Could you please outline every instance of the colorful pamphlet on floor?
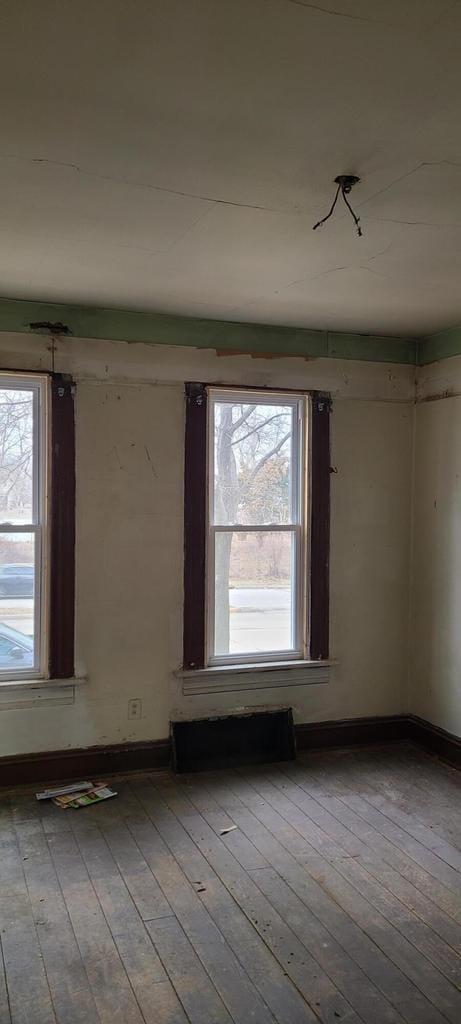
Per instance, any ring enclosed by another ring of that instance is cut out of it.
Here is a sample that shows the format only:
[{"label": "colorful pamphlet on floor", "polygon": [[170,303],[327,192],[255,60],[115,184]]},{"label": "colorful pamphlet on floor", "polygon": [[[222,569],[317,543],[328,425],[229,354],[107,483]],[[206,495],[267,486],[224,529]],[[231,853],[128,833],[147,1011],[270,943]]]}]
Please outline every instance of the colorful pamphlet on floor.
[{"label": "colorful pamphlet on floor", "polygon": [[115,791],[106,786],[100,786],[85,792],[76,793],[53,797],[53,802],[58,806],[62,808],[73,808],[77,809],[83,807],[108,799],[117,795]]}]

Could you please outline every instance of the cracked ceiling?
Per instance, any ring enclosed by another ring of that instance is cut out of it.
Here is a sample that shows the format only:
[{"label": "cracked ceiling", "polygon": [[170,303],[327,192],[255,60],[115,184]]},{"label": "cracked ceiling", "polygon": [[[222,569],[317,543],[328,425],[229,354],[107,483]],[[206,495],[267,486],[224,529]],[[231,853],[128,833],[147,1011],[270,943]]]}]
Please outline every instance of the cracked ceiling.
[{"label": "cracked ceiling", "polygon": [[[0,11],[1,88],[0,181],[1,229],[0,296],[110,306],[168,313],[390,335],[424,335],[461,323],[461,3],[445,0],[337,0],[325,4],[291,0],[100,0],[76,4],[69,0],[5,0]],[[347,171],[363,178],[353,193],[353,204],[360,216],[365,237],[358,239],[347,210],[338,209],[324,228],[314,233],[311,226],[328,211],[334,192],[333,177]]]}]

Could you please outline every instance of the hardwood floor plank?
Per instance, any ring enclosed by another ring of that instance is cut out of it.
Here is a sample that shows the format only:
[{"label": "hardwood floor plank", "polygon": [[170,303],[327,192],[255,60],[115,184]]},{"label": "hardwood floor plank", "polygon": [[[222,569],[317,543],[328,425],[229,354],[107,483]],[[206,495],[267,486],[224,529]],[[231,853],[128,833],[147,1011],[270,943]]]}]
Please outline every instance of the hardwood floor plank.
[{"label": "hardwood floor plank", "polygon": [[[133,933],[117,935],[115,942],[146,1024],[187,1024],[187,1018],[177,993],[154,947],[150,936],[147,931],[145,937],[136,937]],[[157,962],[161,969],[161,974],[157,967]]]},{"label": "hardwood floor plank", "polygon": [[11,1024],[12,1019],[10,1009],[10,1004],[6,980],[6,973],[1,936],[1,929],[0,931],[0,1021],[4,1021],[7,1024]]},{"label": "hardwood floor plank", "polygon": [[172,916],[173,912],[151,871],[141,854],[126,825],[121,820],[120,823],[103,829],[103,835],[141,918],[145,921],[163,917]]},{"label": "hardwood floor plank", "polygon": [[13,1023],[32,1020],[39,1024],[55,1024],[56,1018],[51,994],[35,927],[23,869],[23,862],[13,830],[11,814],[6,807],[8,823],[4,833],[7,837],[2,844],[0,863],[0,929],[6,985],[9,999],[9,1010]]},{"label": "hardwood floor plank", "polygon": [[[234,862],[237,854],[234,831],[221,840],[208,822],[210,814],[215,829],[221,827],[217,817],[219,810],[210,809],[209,800],[200,806],[200,796],[204,790],[202,781],[197,787],[190,783],[187,790],[193,802],[198,804],[203,816],[192,811],[186,806],[181,812],[181,800],[176,796],[178,785],[169,784],[166,798],[183,822],[185,827],[228,887],[231,892],[270,945],[275,955],[279,956],[287,971],[300,985],[300,978],[293,975],[295,966],[304,962],[310,966],[310,975],[304,977],[304,995],[316,1010],[322,1007],[322,993],[317,983],[321,978],[326,991],[325,974],[340,992],[353,1003],[362,1020],[376,1022],[401,1020],[399,1013],[390,1006],[364,974],[312,915],[310,919],[310,941],[302,943],[300,952],[299,938],[283,924],[283,919],[267,901],[262,902],[255,893],[253,880]],[[242,836],[237,848],[239,854],[246,837]],[[168,784],[162,784],[161,790],[164,794]],[[221,812],[221,823],[227,816]],[[306,980],[312,986],[306,989]],[[199,789],[199,798],[194,792]]]},{"label": "hardwood floor plank", "polygon": [[304,752],[297,762],[190,776],[162,772],[114,780],[117,798],[80,812],[64,811],[50,802],[38,803],[31,787],[0,795],[0,1024],[339,1024],[461,1024],[461,811],[459,773],[408,743],[345,750]]},{"label": "hardwood floor plank", "polygon": [[[153,1021],[157,1024],[174,1024],[185,1021],[184,1012],[158,955],[155,950],[148,932],[103,835],[97,825],[77,816],[72,819],[73,831],[82,857],[138,1003],[145,1019]],[[172,912],[162,896],[164,907]],[[111,822],[112,831],[117,826]]]},{"label": "hardwood floor plank", "polygon": [[[404,758],[402,751],[391,759],[382,751],[378,751],[371,756],[366,766],[367,780],[375,792],[383,796],[395,807],[412,818],[417,823],[427,828],[432,836],[447,843],[459,853],[461,852],[461,809],[457,795],[460,786],[456,784],[456,778],[450,779],[448,788],[444,784],[444,776],[441,771],[434,776],[425,766],[427,762],[423,758],[418,770],[414,769],[413,758]],[[363,765],[362,759],[357,759],[356,764],[360,772]],[[459,773],[454,769],[449,769],[455,776]]]},{"label": "hardwood floor plank", "polygon": [[314,770],[311,763],[306,766],[303,759],[294,769],[295,774],[291,774],[291,766],[289,777],[295,779],[308,796],[311,796],[372,849],[377,852],[386,863],[395,868],[401,875],[412,883],[424,896],[429,898],[439,906],[445,913],[459,922],[461,918],[461,899],[458,895],[432,875],[426,868],[415,862],[411,856],[393,843],[368,821],[348,805],[347,798],[350,789],[344,785],[338,777],[320,770],[318,760]]},{"label": "hardwood floor plank", "polygon": [[[232,882],[227,886],[230,896],[237,902],[280,963],[284,971],[306,999],[312,1010],[304,1004],[303,1019],[307,1021],[330,1021],[331,1014],[340,1013],[344,1020],[349,1020],[350,1009],[309,956],[306,951],[280,919],[275,918],[269,903],[262,899],[258,890],[245,871],[227,855]],[[205,902],[208,887],[219,884],[214,867],[196,850],[185,830],[180,831],[173,821],[173,829],[176,834],[175,853],[177,859],[181,861],[184,871],[199,876],[201,889],[206,889],[199,897]],[[286,1002],[283,1016],[280,1015],[280,998],[287,990],[287,986],[280,983],[276,976],[274,993],[274,971],[269,976],[262,974],[258,962],[253,959],[246,964],[255,984],[279,1020],[288,1019],[299,1020],[297,1002],[292,998]],[[168,821],[165,808],[161,808],[158,796],[153,792],[144,791],[142,795],[143,803],[160,826],[159,815]],[[210,845],[211,835],[207,840],[207,849]],[[174,842],[170,831],[169,841]],[[223,844],[220,849],[226,854]],[[225,906],[230,900],[224,900]]]},{"label": "hardwood floor plank", "polygon": [[[440,859],[453,868],[459,873],[461,869],[461,852],[414,818],[411,814],[396,807],[386,797],[382,792],[384,781],[386,777],[380,768],[378,762],[369,757],[364,760],[358,757],[349,763],[347,777],[352,790],[369,804],[392,824],[396,825],[398,829],[412,837],[423,847],[436,854]],[[460,878],[458,884],[461,892]]]},{"label": "hardwood floor plank", "polygon": [[450,805],[459,819],[461,815],[461,811],[457,809],[457,796],[459,788],[459,770],[410,743],[398,745],[389,752],[384,748],[371,749],[370,753],[382,763],[384,758],[391,770],[399,770],[401,776],[410,781],[420,792],[421,798],[429,795]]},{"label": "hardwood floor plank", "polygon": [[342,798],[347,805],[366,821],[373,825],[377,831],[390,840],[396,847],[409,855],[415,862],[426,870],[436,879],[459,896],[461,892],[461,878],[459,872],[449,865],[436,854],[424,846],[406,831],[392,822],[380,811],[376,809],[363,797],[351,791],[349,794],[344,794]]},{"label": "hardwood floor plank", "polygon": [[[374,849],[344,826],[331,812],[326,810],[304,791],[298,783],[297,778],[289,769],[271,771],[270,780],[283,796],[287,797],[291,805],[302,813],[301,819],[291,813],[287,820],[297,828],[300,821],[302,835],[304,822],[319,821],[319,810],[323,829],[345,852],[354,858],[354,864],[362,868],[385,889],[398,898],[400,902],[418,917],[459,954],[461,950],[461,925],[441,910],[436,903],[424,896],[407,878],[403,877],[396,869],[385,862]],[[309,825],[309,840],[314,846],[314,839]],[[349,837],[356,841],[351,844]]]},{"label": "hardwood floor plank", "polygon": [[[458,806],[457,794],[459,789],[459,771],[436,761],[437,772],[429,771],[428,760],[433,761],[432,756],[419,752],[419,762],[416,767],[414,752],[410,745],[396,749],[391,758],[385,750],[378,750],[373,759],[381,773],[380,785],[385,787],[387,797],[399,806],[413,815],[445,839],[448,828],[454,838],[447,838],[457,849],[461,849],[461,810]],[[446,772],[450,773],[446,780]]]},{"label": "hardwood floor plank", "polygon": [[[401,921],[407,917],[396,901],[393,911],[384,905],[374,882],[350,885],[350,874],[355,878],[352,858],[333,859],[331,864],[324,856],[319,858],[309,843],[276,811],[264,800],[258,802],[253,810],[254,814],[322,887],[328,891],[343,909],[375,942],[394,963],[399,965],[419,989],[443,1011],[449,1020],[455,1022],[461,1020],[461,994],[453,985],[460,977],[458,958],[453,950],[431,936],[430,931],[409,916],[406,922],[406,928],[399,931],[392,916]],[[244,783],[239,789],[245,803],[254,801],[254,788]],[[410,938],[417,941],[417,948],[411,943]],[[388,927],[383,924],[387,919]]]},{"label": "hardwood floor plank", "polygon": [[[177,920],[173,917],[148,922],[147,926],[153,942],[165,966],[184,1007],[190,1024],[231,1024],[233,1019],[223,1003],[202,964]],[[236,1018],[243,1022],[244,1018]]]},{"label": "hardwood floor plank", "polygon": [[[96,813],[90,824],[98,826],[100,834],[104,837],[113,859],[116,870],[122,877],[141,918],[147,920],[159,917],[171,916],[173,912],[161,889],[145,861],[142,857],[120,813],[120,809],[125,797],[129,796],[129,783],[117,783],[118,800],[93,809]],[[84,833],[84,822],[80,820],[80,832]],[[97,812],[105,810],[104,815]],[[87,818],[86,823],[88,829],[89,823]]]},{"label": "hardwood floor plank", "polygon": [[[197,860],[198,852],[193,846],[187,855],[184,871],[189,881],[199,893],[201,900],[235,954],[280,1024],[304,1024],[309,1019],[304,1001],[281,967],[271,955],[264,942],[260,939],[227,890],[211,870],[204,859]],[[122,828],[126,828],[128,823],[132,826],[149,823],[150,819],[135,798],[130,801],[124,793],[124,798],[118,804],[123,822]],[[134,840],[130,835],[134,850],[132,855],[142,859]],[[110,845],[113,835],[112,831],[107,838]],[[259,857],[259,863],[265,861]]]},{"label": "hardwood floor plank", "polygon": [[[60,884],[101,1020],[105,1024],[142,1024],[142,1016],[114,941],[72,833],[64,832],[50,837],[50,850]],[[64,815],[71,812],[63,811]]]},{"label": "hardwood floor plank", "polygon": [[[418,969],[418,964],[413,962],[412,951],[403,943],[396,939],[389,928],[375,923],[368,904],[354,891],[351,898],[346,886],[337,881],[327,865],[321,858],[311,857],[301,865],[283,844],[271,832],[259,818],[262,810],[264,816],[268,807],[248,809],[241,798],[243,786],[235,777],[230,785],[230,774],[224,787],[221,778],[213,792],[219,793],[219,800],[231,816],[284,878],[295,892],[326,926],[370,978],[409,1021],[418,1020],[433,1024],[440,1023],[444,1018],[437,1006],[433,989],[427,983],[426,975]],[[454,999],[452,1005],[448,1003],[449,1019],[454,1019]],[[415,975],[422,983],[427,991],[422,991],[414,980]],[[285,837],[289,842],[292,837],[287,826],[284,830]],[[440,987],[440,981],[435,972],[433,981]],[[426,972],[431,974],[431,967],[427,962]]]},{"label": "hardwood floor plank", "polygon": [[247,972],[229,945],[200,898],[199,891],[203,881],[200,874],[195,888],[183,872],[178,861],[178,844],[182,840],[179,835],[174,854],[165,840],[165,832],[160,819],[159,804],[151,785],[144,783],[135,783],[132,787],[144,808],[155,815],[156,830],[151,819],[150,828],[146,825],[130,826],[141,850],[151,867],[187,936],[232,1016],[237,1020],[247,1018],[256,1021],[273,1021],[273,1016]]},{"label": "hardwood floor plank", "polygon": [[49,852],[47,843],[39,822],[31,828],[29,823],[17,825],[19,848],[22,857],[32,913],[58,1021],[70,1024],[99,1024],[100,1018],[88,981],[84,966]]},{"label": "hardwood floor plank", "polygon": [[[280,817],[280,821],[286,821],[309,845],[307,852],[313,849],[320,853],[334,868],[344,878],[404,936],[438,968],[453,984],[461,986],[461,960],[456,951],[435,934],[429,926],[414,914],[361,866],[355,854],[350,854],[324,833],[318,838],[319,830],[304,813],[291,802],[286,791],[280,792],[272,782],[272,774],[270,770],[263,773],[257,770],[249,770],[242,775],[254,789]],[[461,948],[461,928],[459,930],[457,947]],[[299,860],[303,860],[303,846]],[[276,818],[277,828],[280,824]]]}]

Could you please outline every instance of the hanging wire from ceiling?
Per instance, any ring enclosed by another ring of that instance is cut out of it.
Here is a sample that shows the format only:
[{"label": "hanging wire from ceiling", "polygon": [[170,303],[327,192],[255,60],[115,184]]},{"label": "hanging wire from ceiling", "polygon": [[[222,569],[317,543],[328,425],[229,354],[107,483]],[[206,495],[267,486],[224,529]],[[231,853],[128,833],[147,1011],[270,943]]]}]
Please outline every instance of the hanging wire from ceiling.
[{"label": "hanging wire from ceiling", "polygon": [[326,216],[320,220],[313,226],[313,231],[324,225],[331,217],[335,209],[339,196],[341,196],[353,219],[356,227],[358,237],[362,237],[363,233],[360,224],[360,217],[354,211],[347,197],[353,188],[361,179],[354,175],[339,175],[335,178],[335,182],[338,186],[330,209]]}]

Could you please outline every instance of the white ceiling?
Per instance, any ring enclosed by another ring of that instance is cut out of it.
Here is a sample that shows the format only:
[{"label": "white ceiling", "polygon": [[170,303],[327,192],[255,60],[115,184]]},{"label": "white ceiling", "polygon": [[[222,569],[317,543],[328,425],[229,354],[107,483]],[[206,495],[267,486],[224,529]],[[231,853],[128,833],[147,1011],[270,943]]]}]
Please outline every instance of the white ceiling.
[{"label": "white ceiling", "polygon": [[[51,300],[350,331],[418,335],[461,323],[461,1],[445,0],[284,0],[2,0],[0,14],[0,296]],[[323,229],[313,232],[312,224],[327,212],[334,193],[333,177],[351,171],[364,180],[349,197],[360,213],[365,237],[358,239],[348,213],[342,207]]]}]

